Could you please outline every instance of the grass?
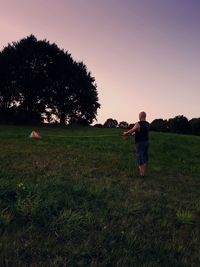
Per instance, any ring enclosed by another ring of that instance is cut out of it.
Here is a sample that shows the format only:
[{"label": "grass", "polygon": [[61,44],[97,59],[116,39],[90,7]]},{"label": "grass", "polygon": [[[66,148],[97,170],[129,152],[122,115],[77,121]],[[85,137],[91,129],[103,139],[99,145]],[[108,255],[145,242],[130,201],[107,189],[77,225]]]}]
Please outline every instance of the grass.
[{"label": "grass", "polygon": [[[19,267],[29,266],[33,267],[58,266],[135,266],[140,267],[175,266],[200,266],[200,157],[200,137],[169,134],[151,133],[150,159],[147,177],[143,180],[136,175],[136,166],[134,154],[134,143],[132,139],[124,141],[120,138],[121,129],[71,128],[57,128],[43,127],[34,129],[29,127],[0,126],[0,266]],[[40,140],[32,140],[26,138],[32,130],[38,130],[44,137]]]}]

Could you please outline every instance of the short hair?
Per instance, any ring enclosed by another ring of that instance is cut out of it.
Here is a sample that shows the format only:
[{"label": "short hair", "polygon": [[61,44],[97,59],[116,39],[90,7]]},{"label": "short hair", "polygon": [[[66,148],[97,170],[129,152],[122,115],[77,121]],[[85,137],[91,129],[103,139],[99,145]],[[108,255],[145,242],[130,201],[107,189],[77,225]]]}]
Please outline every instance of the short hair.
[{"label": "short hair", "polygon": [[146,119],[146,112],[143,111],[138,114],[142,117],[145,117]]}]

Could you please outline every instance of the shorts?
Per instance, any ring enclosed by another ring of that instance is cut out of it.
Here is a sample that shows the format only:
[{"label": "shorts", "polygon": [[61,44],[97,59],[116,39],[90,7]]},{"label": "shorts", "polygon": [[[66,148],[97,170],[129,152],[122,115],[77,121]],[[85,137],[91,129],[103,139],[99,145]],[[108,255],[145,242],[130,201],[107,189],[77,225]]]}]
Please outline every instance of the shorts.
[{"label": "shorts", "polygon": [[138,165],[143,165],[147,163],[148,161],[148,153],[149,145],[149,141],[143,141],[145,142],[136,143],[136,157]]}]

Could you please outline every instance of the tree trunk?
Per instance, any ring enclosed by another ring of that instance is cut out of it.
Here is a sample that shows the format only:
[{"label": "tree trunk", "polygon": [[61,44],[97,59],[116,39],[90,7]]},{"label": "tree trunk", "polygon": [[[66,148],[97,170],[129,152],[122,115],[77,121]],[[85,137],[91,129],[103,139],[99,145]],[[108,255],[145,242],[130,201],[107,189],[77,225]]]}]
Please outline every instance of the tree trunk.
[{"label": "tree trunk", "polygon": [[61,112],[60,119],[60,123],[61,125],[65,125],[66,119],[66,114],[63,112]]}]

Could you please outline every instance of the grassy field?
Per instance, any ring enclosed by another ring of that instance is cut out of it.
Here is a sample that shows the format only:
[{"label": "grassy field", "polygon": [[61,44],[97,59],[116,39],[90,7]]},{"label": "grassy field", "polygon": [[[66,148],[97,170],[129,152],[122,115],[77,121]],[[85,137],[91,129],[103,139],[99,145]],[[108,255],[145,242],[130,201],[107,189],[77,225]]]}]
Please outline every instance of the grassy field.
[{"label": "grassy field", "polygon": [[[200,266],[200,137],[157,133],[151,133],[150,161],[147,176],[143,179],[137,176],[136,171],[134,142],[131,138],[123,142],[120,136],[121,130],[115,129],[73,128],[44,128],[0,126],[0,266],[19,267],[29,266],[33,267],[58,266],[120,266],[153,267]],[[32,130],[38,130],[44,137],[40,140],[33,140],[26,138]]]}]

